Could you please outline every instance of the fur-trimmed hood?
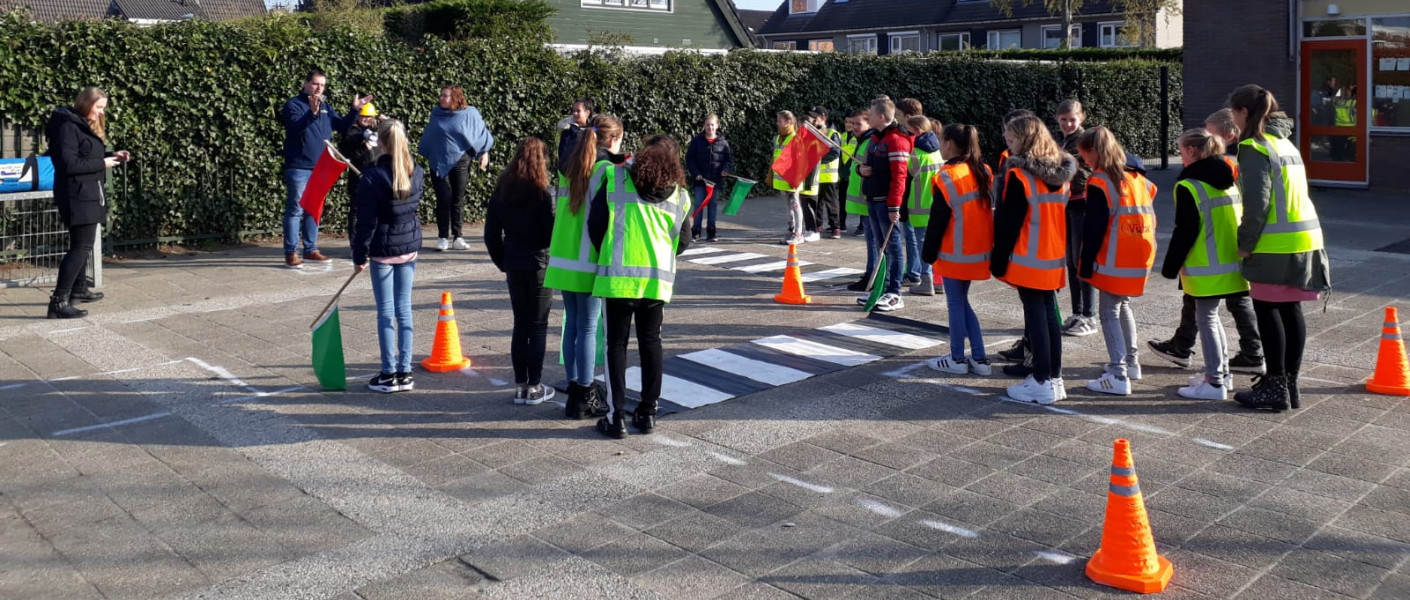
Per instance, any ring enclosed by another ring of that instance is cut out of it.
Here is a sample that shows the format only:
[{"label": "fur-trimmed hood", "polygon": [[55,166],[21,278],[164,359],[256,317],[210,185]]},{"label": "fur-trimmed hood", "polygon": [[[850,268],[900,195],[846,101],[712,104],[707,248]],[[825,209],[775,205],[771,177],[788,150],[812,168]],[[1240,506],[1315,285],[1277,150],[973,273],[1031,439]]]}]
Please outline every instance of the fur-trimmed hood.
[{"label": "fur-trimmed hood", "polygon": [[1063,152],[1059,161],[1038,160],[1030,156],[1013,156],[1008,159],[1007,167],[1024,169],[1050,186],[1060,186],[1071,181],[1077,172],[1078,166],[1076,159],[1070,154]]}]

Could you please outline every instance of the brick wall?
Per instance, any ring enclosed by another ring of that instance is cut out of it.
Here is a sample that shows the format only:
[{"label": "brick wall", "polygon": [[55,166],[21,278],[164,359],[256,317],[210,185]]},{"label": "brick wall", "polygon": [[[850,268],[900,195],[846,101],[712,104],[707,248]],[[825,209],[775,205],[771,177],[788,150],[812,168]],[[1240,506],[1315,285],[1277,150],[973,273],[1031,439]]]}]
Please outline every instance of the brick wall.
[{"label": "brick wall", "polygon": [[1289,8],[1287,0],[1185,0],[1183,18],[1183,62],[1184,88],[1183,121],[1188,128],[1200,125],[1204,117],[1222,107],[1229,93],[1238,86],[1248,83],[1256,83],[1270,89],[1284,109],[1292,115],[1296,102],[1296,63],[1288,61],[1288,44]]}]

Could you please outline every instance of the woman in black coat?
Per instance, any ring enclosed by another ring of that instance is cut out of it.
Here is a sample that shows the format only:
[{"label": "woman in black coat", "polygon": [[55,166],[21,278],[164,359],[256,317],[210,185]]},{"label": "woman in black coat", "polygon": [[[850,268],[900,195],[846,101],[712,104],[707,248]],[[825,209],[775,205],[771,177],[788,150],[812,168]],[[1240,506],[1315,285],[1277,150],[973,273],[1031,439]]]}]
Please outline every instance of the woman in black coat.
[{"label": "woman in black coat", "polygon": [[84,268],[92,253],[99,225],[106,223],[107,208],[104,192],[107,170],[127,161],[131,157],[127,151],[108,153],[105,149],[105,113],[109,96],[99,88],[89,86],[80,91],[72,107],[56,108],[44,130],[55,169],[54,197],[60,215],[69,232],[69,248],[60,265],[57,282],[48,307],[48,318],[83,318],[88,312],[74,307],[73,302],[92,302],[102,299],[103,294],[88,289],[84,276]]}]

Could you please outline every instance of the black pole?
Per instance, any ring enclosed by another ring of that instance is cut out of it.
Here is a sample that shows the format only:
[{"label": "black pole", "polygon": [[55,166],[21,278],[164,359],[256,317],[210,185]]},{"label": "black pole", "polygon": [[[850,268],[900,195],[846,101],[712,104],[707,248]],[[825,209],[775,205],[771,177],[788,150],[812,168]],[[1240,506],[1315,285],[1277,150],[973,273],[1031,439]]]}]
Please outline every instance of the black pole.
[{"label": "black pole", "polygon": [[1160,134],[1161,170],[1169,170],[1169,139],[1170,117],[1169,78],[1169,66],[1160,66],[1160,78],[1161,116],[1160,121],[1161,125]]}]

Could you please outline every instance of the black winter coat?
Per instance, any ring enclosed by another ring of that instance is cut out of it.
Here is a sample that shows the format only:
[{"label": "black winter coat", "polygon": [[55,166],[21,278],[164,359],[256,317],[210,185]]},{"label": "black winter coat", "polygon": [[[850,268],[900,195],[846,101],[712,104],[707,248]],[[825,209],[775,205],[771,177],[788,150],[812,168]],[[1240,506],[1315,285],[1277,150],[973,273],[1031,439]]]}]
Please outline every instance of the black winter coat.
[{"label": "black winter coat", "polygon": [[686,165],[689,182],[691,186],[698,184],[694,179],[698,176],[715,184],[720,184],[722,179],[722,173],[728,172],[733,168],[732,151],[723,131],[719,131],[714,142],[709,142],[702,133],[697,135],[690,141],[686,154]]},{"label": "black winter coat", "polygon": [[370,257],[395,257],[418,251],[422,244],[422,232],[417,210],[423,193],[424,173],[420,166],[415,166],[410,179],[411,186],[410,195],[404,200],[397,200],[392,192],[391,156],[383,156],[377,160],[375,166],[363,173],[356,196],[357,215],[355,235],[352,242],[354,264],[365,264]]},{"label": "black winter coat", "polygon": [[49,147],[48,154],[52,159],[55,171],[54,198],[62,219],[66,226],[106,223],[107,210],[103,188],[107,175],[104,159],[111,155],[106,152],[103,140],[97,136],[85,120],[67,107],[56,108],[44,130]]}]

